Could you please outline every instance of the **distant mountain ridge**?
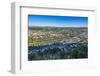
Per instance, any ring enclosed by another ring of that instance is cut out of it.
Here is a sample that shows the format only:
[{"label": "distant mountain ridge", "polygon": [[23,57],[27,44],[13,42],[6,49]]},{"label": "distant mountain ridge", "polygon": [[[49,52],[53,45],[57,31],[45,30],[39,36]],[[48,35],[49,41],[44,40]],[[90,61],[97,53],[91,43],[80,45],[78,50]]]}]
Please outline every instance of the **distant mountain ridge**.
[{"label": "distant mountain ridge", "polygon": [[87,27],[65,27],[61,26],[63,27],[60,27],[56,26],[58,27],[54,26],[28,26],[28,28],[78,28],[76,29],[80,28],[78,29],[85,28],[89,28]]}]

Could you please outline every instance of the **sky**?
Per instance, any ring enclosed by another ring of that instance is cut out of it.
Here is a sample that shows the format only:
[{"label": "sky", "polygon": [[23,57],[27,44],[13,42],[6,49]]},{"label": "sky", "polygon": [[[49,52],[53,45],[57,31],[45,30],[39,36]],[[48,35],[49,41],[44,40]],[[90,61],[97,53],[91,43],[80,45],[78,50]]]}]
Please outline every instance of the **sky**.
[{"label": "sky", "polygon": [[60,16],[46,15],[28,15],[28,25],[31,26],[45,26],[50,27],[48,26],[53,27],[51,26],[58,27],[87,27],[88,25],[88,17],[84,17],[72,16]]}]

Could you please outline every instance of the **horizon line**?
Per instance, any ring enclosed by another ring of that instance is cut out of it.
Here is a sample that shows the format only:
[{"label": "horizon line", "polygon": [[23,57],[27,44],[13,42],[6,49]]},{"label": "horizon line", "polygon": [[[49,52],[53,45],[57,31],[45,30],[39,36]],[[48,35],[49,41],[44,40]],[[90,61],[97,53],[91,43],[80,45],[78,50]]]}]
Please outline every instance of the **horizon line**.
[{"label": "horizon line", "polygon": [[60,27],[56,26],[27,26],[30,27],[51,27],[58,28],[56,27],[61,28],[89,28],[85,26],[79,27],[80,26],[76,27],[70,27],[58,26]]},{"label": "horizon line", "polygon": [[[27,27],[70,27],[68,26],[36,26],[30,25]],[[84,27],[84,28],[89,26],[73,26],[77,28],[80,27]],[[72,26],[72,28],[73,28],[73,27]]]}]

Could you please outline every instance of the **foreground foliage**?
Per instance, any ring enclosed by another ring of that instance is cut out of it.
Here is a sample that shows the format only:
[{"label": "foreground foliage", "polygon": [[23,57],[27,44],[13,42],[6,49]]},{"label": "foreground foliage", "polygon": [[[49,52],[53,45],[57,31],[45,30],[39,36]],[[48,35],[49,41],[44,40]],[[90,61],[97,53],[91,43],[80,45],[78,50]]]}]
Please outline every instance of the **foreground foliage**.
[{"label": "foreground foliage", "polygon": [[[87,58],[88,56],[88,51],[87,44],[79,44],[81,43],[75,44],[76,43],[72,44],[68,44],[67,46],[63,47],[61,46],[63,48],[59,48],[60,46],[56,47],[58,46],[54,47],[48,46],[43,47],[45,48],[41,47],[36,48],[38,47],[34,47],[36,51],[33,50],[33,53],[32,50],[33,49],[29,49],[32,51],[30,51],[31,53],[29,53],[28,58],[30,60],[43,60],[58,59],[72,59],[83,58]],[[53,44],[53,46],[55,45],[57,44]]]}]

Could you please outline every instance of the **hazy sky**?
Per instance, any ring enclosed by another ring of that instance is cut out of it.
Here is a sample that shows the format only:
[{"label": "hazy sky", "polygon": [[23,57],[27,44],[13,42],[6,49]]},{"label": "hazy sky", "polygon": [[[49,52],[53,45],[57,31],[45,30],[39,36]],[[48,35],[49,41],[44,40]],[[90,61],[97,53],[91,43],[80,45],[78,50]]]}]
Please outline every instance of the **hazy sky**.
[{"label": "hazy sky", "polygon": [[28,15],[28,20],[29,26],[49,26],[62,27],[87,27],[88,25],[88,17],[84,17],[72,16],[58,16],[44,15]]}]

